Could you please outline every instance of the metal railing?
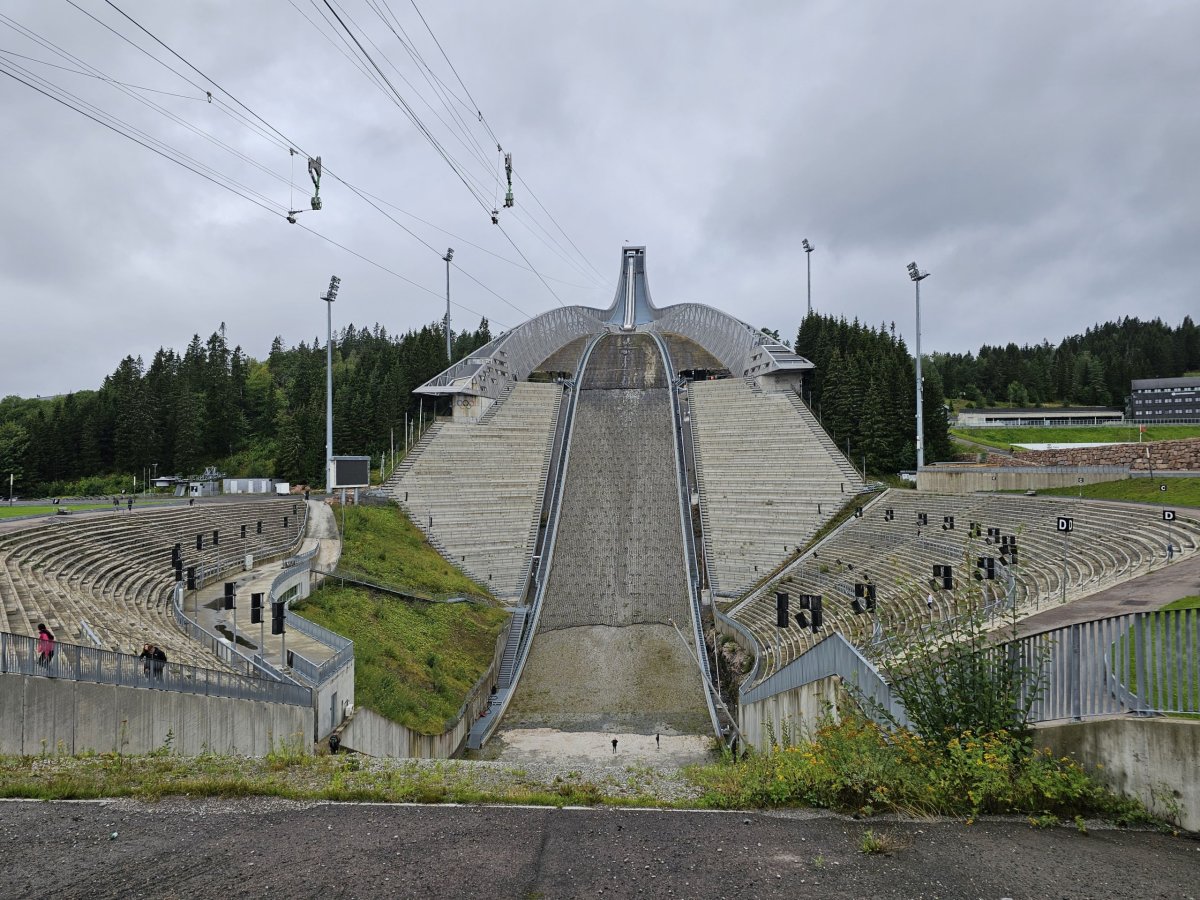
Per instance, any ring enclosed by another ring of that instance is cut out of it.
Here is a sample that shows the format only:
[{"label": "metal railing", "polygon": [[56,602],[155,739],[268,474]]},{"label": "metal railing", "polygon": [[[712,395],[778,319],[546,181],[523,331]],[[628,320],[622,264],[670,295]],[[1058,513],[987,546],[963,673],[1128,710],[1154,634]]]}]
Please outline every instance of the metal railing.
[{"label": "metal railing", "polygon": [[[699,592],[699,568],[694,541],[691,512],[690,489],[687,478],[678,395],[674,386],[668,386],[668,394],[670,407],[678,505],[683,544],[683,563],[688,579],[689,606],[694,650],[704,684],[706,704],[715,735],[720,736],[722,731],[717,711],[716,687],[713,679],[702,628]],[[674,372],[668,348],[659,334],[650,332],[662,356],[665,372]]]},{"label": "metal railing", "polygon": [[[285,606],[285,621],[287,626],[335,651],[332,656],[320,663],[311,661],[295,651],[291,652],[291,668],[308,682],[319,686],[332,677],[354,659],[354,646],[353,641],[307,619],[290,609],[290,599]],[[273,580],[268,596],[268,606],[280,598],[280,589],[284,583],[312,569],[312,563],[318,548],[314,549],[284,562],[286,566],[291,562],[291,567],[285,567]]]},{"label": "metal railing", "polygon": [[[1200,609],[1135,613],[1078,623],[995,645],[982,651],[1000,665],[1011,665],[1026,673],[1020,706],[1027,707],[1029,724],[1120,715],[1200,714]],[[739,702],[747,705],[835,674],[855,685],[877,708],[888,712],[901,722],[906,720],[902,705],[882,673],[842,636],[836,632],[755,686],[742,690]]]},{"label": "metal railing", "polygon": [[47,661],[39,660],[37,638],[0,631],[0,673],[55,678],[72,681],[170,691],[216,697],[311,706],[313,693],[306,687],[265,678],[219,671],[168,661],[157,667],[148,659],[96,648],[57,642],[52,657]]},{"label": "metal railing", "polygon": [[203,647],[231,667],[247,675],[263,675],[272,680],[292,683],[290,679],[260,656],[246,656],[230,642],[209,632],[184,612],[179,592],[175,591],[170,605],[175,626],[187,637]]}]

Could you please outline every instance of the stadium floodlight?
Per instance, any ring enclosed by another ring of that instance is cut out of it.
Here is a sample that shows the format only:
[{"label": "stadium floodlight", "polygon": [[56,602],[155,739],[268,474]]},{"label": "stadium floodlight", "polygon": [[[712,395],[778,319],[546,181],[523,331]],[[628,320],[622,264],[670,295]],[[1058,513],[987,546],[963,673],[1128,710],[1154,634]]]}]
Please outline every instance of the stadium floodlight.
[{"label": "stadium floodlight", "polygon": [[444,322],[446,340],[447,358],[448,367],[452,362],[451,324],[450,311],[450,265],[452,261],[454,253],[454,248],[449,248],[443,258],[446,264],[446,312]]},{"label": "stadium floodlight", "polygon": [[811,254],[815,248],[807,239],[802,239],[802,248],[806,254],[807,268],[807,312],[808,316],[812,316],[811,289]]},{"label": "stadium floodlight", "polygon": [[914,282],[916,305],[916,332],[915,351],[916,369],[915,373],[916,381],[916,440],[917,466],[918,472],[924,465],[923,391],[923,386],[920,341],[921,335],[920,302],[920,282],[929,276],[929,272],[921,272],[914,260],[908,264],[907,268],[909,277]]},{"label": "stadium floodlight", "polygon": [[336,299],[341,279],[335,275],[330,278],[329,286],[326,295],[319,298],[327,303],[327,354],[326,453],[326,486],[330,485],[330,480],[333,450],[332,439],[333,434],[332,373],[332,304]]}]

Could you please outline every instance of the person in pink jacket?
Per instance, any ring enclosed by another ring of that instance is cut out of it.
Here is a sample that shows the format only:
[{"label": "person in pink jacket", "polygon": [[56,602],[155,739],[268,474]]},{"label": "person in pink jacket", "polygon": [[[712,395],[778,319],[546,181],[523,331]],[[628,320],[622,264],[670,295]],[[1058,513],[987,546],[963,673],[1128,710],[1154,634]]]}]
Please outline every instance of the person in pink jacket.
[{"label": "person in pink jacket", "polygon": [[37,648],[37,653],[38,663],[43,666],[47,666],[54,656],[55,648],[55,640],[54,636],[43,623],[39,623],[38,627]]}]

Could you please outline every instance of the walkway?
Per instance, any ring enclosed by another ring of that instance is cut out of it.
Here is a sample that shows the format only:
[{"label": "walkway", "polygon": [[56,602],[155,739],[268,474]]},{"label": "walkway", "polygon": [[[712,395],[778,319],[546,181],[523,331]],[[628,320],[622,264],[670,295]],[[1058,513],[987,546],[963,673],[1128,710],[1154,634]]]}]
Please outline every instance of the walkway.
[{"label": "walkway", "polygon": [[[224,579],[185,595],[184,608],[187,615],[197,621],[206,631],[229,640],[233,640],[234,618],[236,614],[237,645],[244,654],[261,655],[275,668],[286,668],[286,650],[295,651],[310,661],[319,664],[334,654],[332,649],[292,629],[282,636],[271,636],[270,631],[270,617],[269,594],[273,581],[285,568],[281,559],[228,578],[236,584],[237,610],[232,612],[223,609]],[[321,500],[308,500],[309,519],[304,539],[298,553],[320,547],[314,562],[323,568],[335,566],[340,554],[340,542],[332,509]],[[251,593],[264,593],[264,608],[261,624],[251,624]]]},{"label": "walkway", "polygon": [[1200,595],[1200,555],[1194,555],[1144,575],[1089,596],[1027,617],[1018,623],[1017,632],[1020,637],[1052,630],[1067,625],[1130,613],[1156,610],[1183,597]]}]

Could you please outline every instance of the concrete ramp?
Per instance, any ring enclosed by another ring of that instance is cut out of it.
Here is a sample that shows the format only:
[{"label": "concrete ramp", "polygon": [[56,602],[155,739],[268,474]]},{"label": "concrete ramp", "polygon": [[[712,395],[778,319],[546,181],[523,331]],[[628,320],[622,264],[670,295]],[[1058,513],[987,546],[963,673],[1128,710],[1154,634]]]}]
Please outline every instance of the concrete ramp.
[{"label": "concrete ramp", "polygon": [[669,622],[673,620],[685,637],[690,635],[690,612],[673,445],[670,389],[663,359],[653,339],[645,334],[605,336],[595,348],[582,376],[557,540],[538,627],[524,671],[501,729],[543,728],[623,734],[712,734],[701,674],[688,646]]}]

